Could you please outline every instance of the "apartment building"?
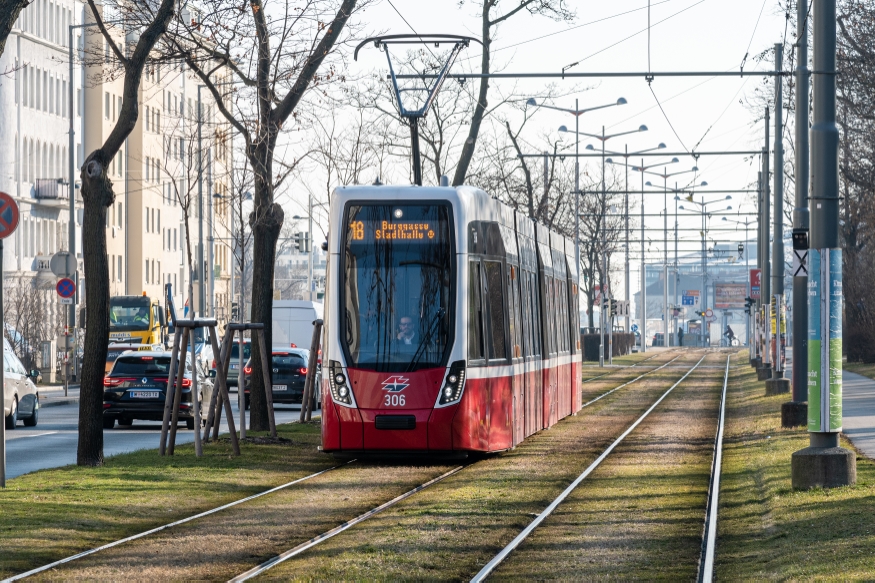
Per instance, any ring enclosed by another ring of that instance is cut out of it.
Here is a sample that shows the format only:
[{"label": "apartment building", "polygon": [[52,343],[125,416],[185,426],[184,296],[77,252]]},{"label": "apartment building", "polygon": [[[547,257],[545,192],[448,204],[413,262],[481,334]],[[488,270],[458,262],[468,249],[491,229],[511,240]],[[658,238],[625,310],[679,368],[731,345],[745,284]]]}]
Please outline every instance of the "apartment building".
[{"label": "apartment building", "polygon": [[[70,155],[74,156],[72,178],[77,198],[75,222],[77,255],[81,260],[81,198],[78,194],[79,169],[85,156],[103,143],[115,124],[121,111],[123,79],[110,73],[109,48],[92,23],[90,11],[81,0],[35,0],[21,13],[0,60],[0,190],[11,194],[19,204],[21,219],[17,232],[3,243],[5,278],[29,278],[51,289],[55,279],[47,269],[47,259],[58,251],[69,249]],[[140,90],[140,116],[136,127],[108,169],[116,195],[115,203],[108,209],[106,223],[107,251],[112,294],[163,295],[163,284],[172,282],[178,311],[183,315],[189,280],[186,251],[188,238],[196,260],[199,221],[203,219],[204,263],[194,274],[195,311],[225,319],[229,314],[231,256],[227,199],[215,199],[213,194],[228,197],[231,161],[230,133],[211,105],[208,91],[201,91],[204,112],[201,135],[203,173],[198,181],[197,81],[180,63],[147,68]],[[73,31],[74,66],[71,78],[68,40],[71,25],[77,26]],[[70,152],[68,131],[73,117],[74,146]],[[205,305],[199,306],[200,285],[204,285]],[[84,289],[84,273],[80,272],[79,288]],[[51,297],[51,310],[57,310],[56,298]],[[199,185],[203,210],[197,205]],[[186,225],[184,208],[188,209],[188,232]],[[120,30],[117,43],[125,44]],[[105,63],[94,55],[106,55]]]}]

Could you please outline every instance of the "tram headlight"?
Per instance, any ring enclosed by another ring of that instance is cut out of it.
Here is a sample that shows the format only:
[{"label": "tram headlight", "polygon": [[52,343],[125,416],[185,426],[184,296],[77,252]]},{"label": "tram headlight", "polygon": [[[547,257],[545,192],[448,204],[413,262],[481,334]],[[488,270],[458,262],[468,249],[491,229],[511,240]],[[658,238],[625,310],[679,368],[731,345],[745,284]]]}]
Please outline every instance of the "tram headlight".
[{"label": "tram headlight", "polygon": [[439,406],[454,404],[460,400],[463,393],[465,381],[465,361],[457,361],[451,364],[451,365],[438,401]]},{"label": "tram headlight", "polygon": [[351,393],[345,376],[342,372],[342,367],[337,361],[330,361],[329,366],[329,382],[332,399],[338,404],[347,405],[352,405]]}]

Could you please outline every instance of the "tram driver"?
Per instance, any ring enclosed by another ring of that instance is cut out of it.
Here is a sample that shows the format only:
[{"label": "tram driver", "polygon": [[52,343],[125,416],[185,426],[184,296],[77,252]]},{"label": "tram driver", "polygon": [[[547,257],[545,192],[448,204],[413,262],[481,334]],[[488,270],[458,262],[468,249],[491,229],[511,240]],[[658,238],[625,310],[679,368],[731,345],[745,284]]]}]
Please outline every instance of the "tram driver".
[{"label": "tram driver", "polygon": [[414,321],[412,317],[407,315],[401,317],[399,325],[399,332],[397,336],[397,339],[403,350],[413,350],[414,348],[404,348],[402,347],[409,346],[416,347],[419,341],[419,340]]}]

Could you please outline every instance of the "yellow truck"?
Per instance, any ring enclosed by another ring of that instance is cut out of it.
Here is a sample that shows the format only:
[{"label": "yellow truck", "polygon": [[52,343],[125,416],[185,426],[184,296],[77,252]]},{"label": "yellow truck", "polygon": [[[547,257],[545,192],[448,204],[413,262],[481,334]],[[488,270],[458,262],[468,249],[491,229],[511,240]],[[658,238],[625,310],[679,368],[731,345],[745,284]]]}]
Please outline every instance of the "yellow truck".
[{"label": "yellow truck", "polygon": [[159,299],[146,296],[145,291],[142,296],[130,295],[110,297],[110,329],[109,340],[110,344],[132,344],[148,346],[150,350],[153,345],[165,345],[167,337],[167,324],[165,314]]}]

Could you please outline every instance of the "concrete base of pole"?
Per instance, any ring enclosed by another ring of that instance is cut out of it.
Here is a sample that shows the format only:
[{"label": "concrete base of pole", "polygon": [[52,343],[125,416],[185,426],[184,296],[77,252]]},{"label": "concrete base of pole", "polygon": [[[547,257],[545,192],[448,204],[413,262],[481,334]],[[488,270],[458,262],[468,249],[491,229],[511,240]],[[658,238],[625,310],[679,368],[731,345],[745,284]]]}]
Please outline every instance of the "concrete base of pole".
[{"label": "concrete base of pole", "polygon": [[829,488],[856,485],[856,457],[854,452],[838,446],[839,438],[838,433],[810,433],[810,447],[792,453],[791,464],[792,487],[796,489]]},{"label": "concrete base of pole", "polygon": [[807,425],[808,413],[808,406],[807,402],[792,402],[783,402],[781,410],[782,427],[787,428],[799,427]]},{"label": "concrete base of pole", "polygon": [[774,376],[772,378],[766,379],[765,383],[766,391],[766,395],[773,395],[789,393],[791,388],[790,379]]},{"label": "concrete base of pole", "polygon": [[759,357],[755,357],[750,359],[750,364],[752,368],[756,369],[761,367],[762,365],[762,359]]},{"label": "concrete base of pole", "polygon": [[757,368],[757,377],[759,381],[764,381],[772,378],[772,369],[771,365],[765,365]]}]

